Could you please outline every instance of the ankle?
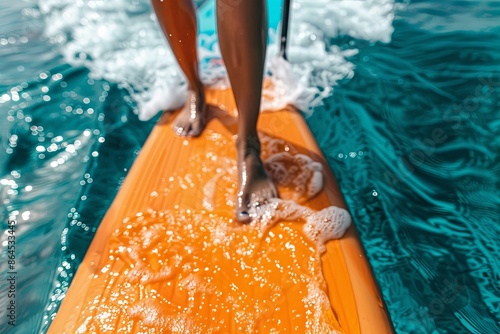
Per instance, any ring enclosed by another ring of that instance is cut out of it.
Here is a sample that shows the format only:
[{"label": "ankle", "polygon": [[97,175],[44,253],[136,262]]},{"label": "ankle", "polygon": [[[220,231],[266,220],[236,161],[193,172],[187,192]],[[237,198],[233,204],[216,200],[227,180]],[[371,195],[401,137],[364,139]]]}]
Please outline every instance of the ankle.
[{"label": "ankle", "polygon": [[205,93],[203,85],[201,83],[195,86],[189,85],[188,89],[190,93],[191,93],[197,97],[199,99],[205,100]]},{"label": "ankle", "polygon": [[254,154],[258,156],[260,155],[261,151],[261,145],[259,139],[257,135],[253,136],[249,136],[241,137],[241,139],[239,135],[236,141],[236,147],[239,152],[244,154],[245,157],[249,155],[250,154]]}]

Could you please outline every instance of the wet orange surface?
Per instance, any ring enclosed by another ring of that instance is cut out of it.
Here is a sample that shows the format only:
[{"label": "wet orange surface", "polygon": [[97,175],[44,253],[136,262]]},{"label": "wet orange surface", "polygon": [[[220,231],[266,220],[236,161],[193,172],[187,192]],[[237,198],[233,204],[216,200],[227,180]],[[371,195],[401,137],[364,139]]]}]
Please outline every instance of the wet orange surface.
[{"label": "wet orange surface", "polygon": [[199,138],[189,139],[176,137],[171,129],[170,115],[164,115],[150,136],[100,227],[48,333],[392,333],[391,329],[356,233],[352,225],[341,239],[329,241],[324,249],[325,234],[314,229],[316,221],[334,225],[346,218],[346,211],[336,208],[345,206],[335,180],[302,117],[293,109],[261,114],[259,128],[266,165],[278,185],[282,201],[270,205],[274,215],[263,215],[247,226],[234,221],[234,203],[236,195],[236,154],[234,146],[236,122],[230,91],[209,91],[209,102],[219,107],[211,110],[212,117],[205,132]]}]

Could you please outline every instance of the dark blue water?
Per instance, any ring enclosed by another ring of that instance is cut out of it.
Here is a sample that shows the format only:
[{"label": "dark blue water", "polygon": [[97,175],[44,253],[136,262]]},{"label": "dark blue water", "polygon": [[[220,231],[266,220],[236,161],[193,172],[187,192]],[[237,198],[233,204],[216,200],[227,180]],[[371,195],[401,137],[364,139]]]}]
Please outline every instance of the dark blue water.
[{"label": "dark blue water", "polygon": [[[355,76],[340,83],[323,107],[318,107],[308,121],[339,182],[359,231],[397,332],[404,333],[500,333],[500,223],[499,219],[500,83],[500,2],[449,1],[444,5],[429,1],[414,1],[395,13],[393,40],[389,44],[370,43],[348,37],[338,37],[330,42],[345,48],[356,47],[361,51],[350,60],[356,65]],[[37,4],[29,1],[16,3],[0,0],[0,227],[6,231],[8,216],[16,218],[17,319],[15,328],[5,325],[7,286],[2,275],[0,311],[2,333],[37,333],[46,331],[100,222],[156,120],[141,123],[131,110],[127,92],[106,81],[91,79],[86,68],[65,64],[58,50],[43,36],[44,18],[29,9]],[[6,234],[2,234],[1,271],[7,273]]]}]

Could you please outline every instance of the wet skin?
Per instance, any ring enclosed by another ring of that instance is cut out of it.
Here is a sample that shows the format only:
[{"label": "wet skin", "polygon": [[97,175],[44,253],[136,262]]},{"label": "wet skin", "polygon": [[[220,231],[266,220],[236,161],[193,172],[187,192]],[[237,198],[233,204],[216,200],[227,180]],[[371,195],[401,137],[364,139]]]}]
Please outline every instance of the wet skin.
[{"label": "wet skin", "polygon": [[[217,26],[221,51],[231,84],[238,111],[238,139],[236,144],[238,169],[238,194],[236,212],[236,218],[241,222],[247,222],[251,220],[248,214],[250,207],[264,203],[271,198],[277,197],[276,187],[267,175],[260,157],[261,148],[256,129],[259,114],[267,37],[267,17],[265,0],[217,0]],[[197,28],[195,7],[192,0],[152,0],[153,6],[163,31],[179,64],[189,83],[189,93],[187,102],[175,120],[174,131],[181,136],[197,136],[202,132],[206,122],[206,108],[203,87],[199,75],[196,45]]]}]

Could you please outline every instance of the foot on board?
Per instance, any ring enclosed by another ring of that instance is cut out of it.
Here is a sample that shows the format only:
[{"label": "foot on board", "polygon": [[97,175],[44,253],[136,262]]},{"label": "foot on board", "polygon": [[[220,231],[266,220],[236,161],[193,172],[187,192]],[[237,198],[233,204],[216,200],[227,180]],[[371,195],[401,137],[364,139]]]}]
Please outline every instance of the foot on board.
[{"label": "foot on board", "polygon": [[265,170],[260,155],[260,145],[257,140],[257,145],[249,145],[248,142],[242,142],[237,144],[238,160],[238,166],[239,180],[236,213],[237,220],[243,223],[247,223],[251,221],[249,210],[251,207],[266,203],[269,199],[278,197],[277,189]]},{"label": "foot on board", "polygon": [[173,128],[176,134],[183,136],[189,136],[194,137],[199,136],[205,127],[206,119],[206,109],[205,98],[203,94],[195,93],[194,91],[190,91],[185,105],[175,120]]}]

